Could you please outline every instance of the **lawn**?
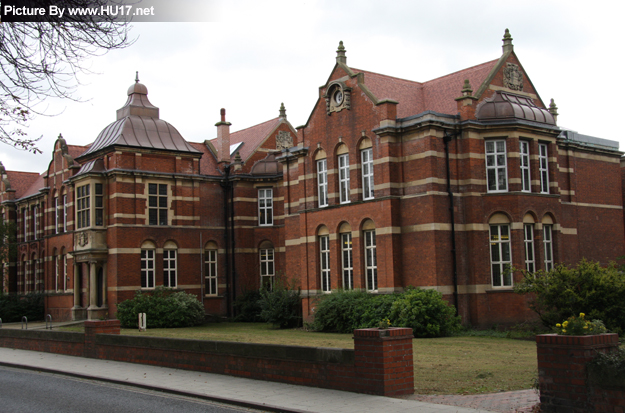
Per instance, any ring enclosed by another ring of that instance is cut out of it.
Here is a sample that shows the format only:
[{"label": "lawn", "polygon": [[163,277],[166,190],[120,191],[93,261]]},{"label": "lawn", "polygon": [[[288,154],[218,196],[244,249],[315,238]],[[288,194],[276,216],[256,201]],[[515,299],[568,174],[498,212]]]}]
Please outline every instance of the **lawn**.
[{"label": "lawn", "polygon": [[[536,346],[534,341],[489,337],[458,336],[442,338],[413,340],[415,380],[415,393],[420,394],[471,394],[524,389],[530,389],[537,374]],[[122,329],[120,334],[194,339],[326,347],[353,348],[352,334],[341,334],[310,332],[301,329],[289,330],[276,330],[267,324],[259,323],[215,323],[196,327],[172,329],[149,329],[145,332],[140,333],[135,329]],[[66,327],[65,331],[81,331],[82,327]]]}]

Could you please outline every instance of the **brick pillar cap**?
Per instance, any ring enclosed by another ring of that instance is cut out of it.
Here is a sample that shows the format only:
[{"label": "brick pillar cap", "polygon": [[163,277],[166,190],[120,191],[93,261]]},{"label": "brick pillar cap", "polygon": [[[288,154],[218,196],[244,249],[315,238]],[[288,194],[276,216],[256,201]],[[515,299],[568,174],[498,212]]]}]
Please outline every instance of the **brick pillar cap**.
[{"label": "brick pillar cap", "polygon": [[354,330],[354,337],[366,337],[370,338],[385,337],[392,337],[413,336],[413,332],[411,328],[392,327],[387,329],[372,328],[360,329]]}]

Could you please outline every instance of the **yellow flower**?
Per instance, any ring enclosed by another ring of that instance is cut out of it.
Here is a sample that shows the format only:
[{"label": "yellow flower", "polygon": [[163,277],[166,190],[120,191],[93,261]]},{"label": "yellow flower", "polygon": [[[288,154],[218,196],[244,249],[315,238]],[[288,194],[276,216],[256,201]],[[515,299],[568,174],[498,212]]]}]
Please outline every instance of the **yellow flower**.
[{"label": "yellow flower", "polygon": [[556,326],[557,327],[559,328],[563,326],[559,323],[557,323]]},{"label": "yellow flower", "polygon": [[583,329],[588,329],[588,326],[584,326]]},{"label": "yellow flower", "polygon": [[583,318],[585,317],[585,313],[580,313],[580,317]]},{"label": "yellow flower", "polygon": [[565,329],[568,325],[568,321],[564,321],[562,325]]},{"label": "yellow flower", "polygon": [[565,333],[566,333],[566,329],[563,329],[562,332]]}]

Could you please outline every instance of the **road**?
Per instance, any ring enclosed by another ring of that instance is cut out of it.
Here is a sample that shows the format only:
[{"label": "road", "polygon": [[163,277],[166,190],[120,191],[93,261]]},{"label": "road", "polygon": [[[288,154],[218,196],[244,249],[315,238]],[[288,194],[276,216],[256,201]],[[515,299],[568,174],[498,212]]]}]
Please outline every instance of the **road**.
[{"label": "road", "polygon": [[19,369],[0,366],[0,412],[25,413],[35,412],[48,413],[75,413],[153,412],[164,413],[174,412],[195,413],[218,413],[261,412],[257,410],[229,406],[209,401],[126,386],[47,373]]}]

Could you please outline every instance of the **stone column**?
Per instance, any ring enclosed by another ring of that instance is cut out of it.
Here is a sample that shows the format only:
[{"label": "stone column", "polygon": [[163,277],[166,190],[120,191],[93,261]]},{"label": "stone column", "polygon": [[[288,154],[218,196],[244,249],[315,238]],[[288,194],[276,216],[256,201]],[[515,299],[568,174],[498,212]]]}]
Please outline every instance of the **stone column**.
[{"label": "stone column", "polygon": [[97,308],[97,286],[96,267],[97,261],[90,261],[89,264],[89,304],[88,309]]},{"label": "stone column", "polygon": [[103,264],[102,270],[103,274],[102,280],[103,284],[102,289],[103,287],[103,299],[102,306],[106,308],[107,306],[107,297],[108,293],[107,288],[107,265],[105,261]]},{"label": "stone column", "polygon": [[78,279],[78,275],[79,273],[78,269],[81,264],[82,266],[82,263],[76,262],[76,258],[74,258],[73,270],[74,278],[73,292],[74,294],[74,309],[76,309],[80,307],[80,283]]}]

